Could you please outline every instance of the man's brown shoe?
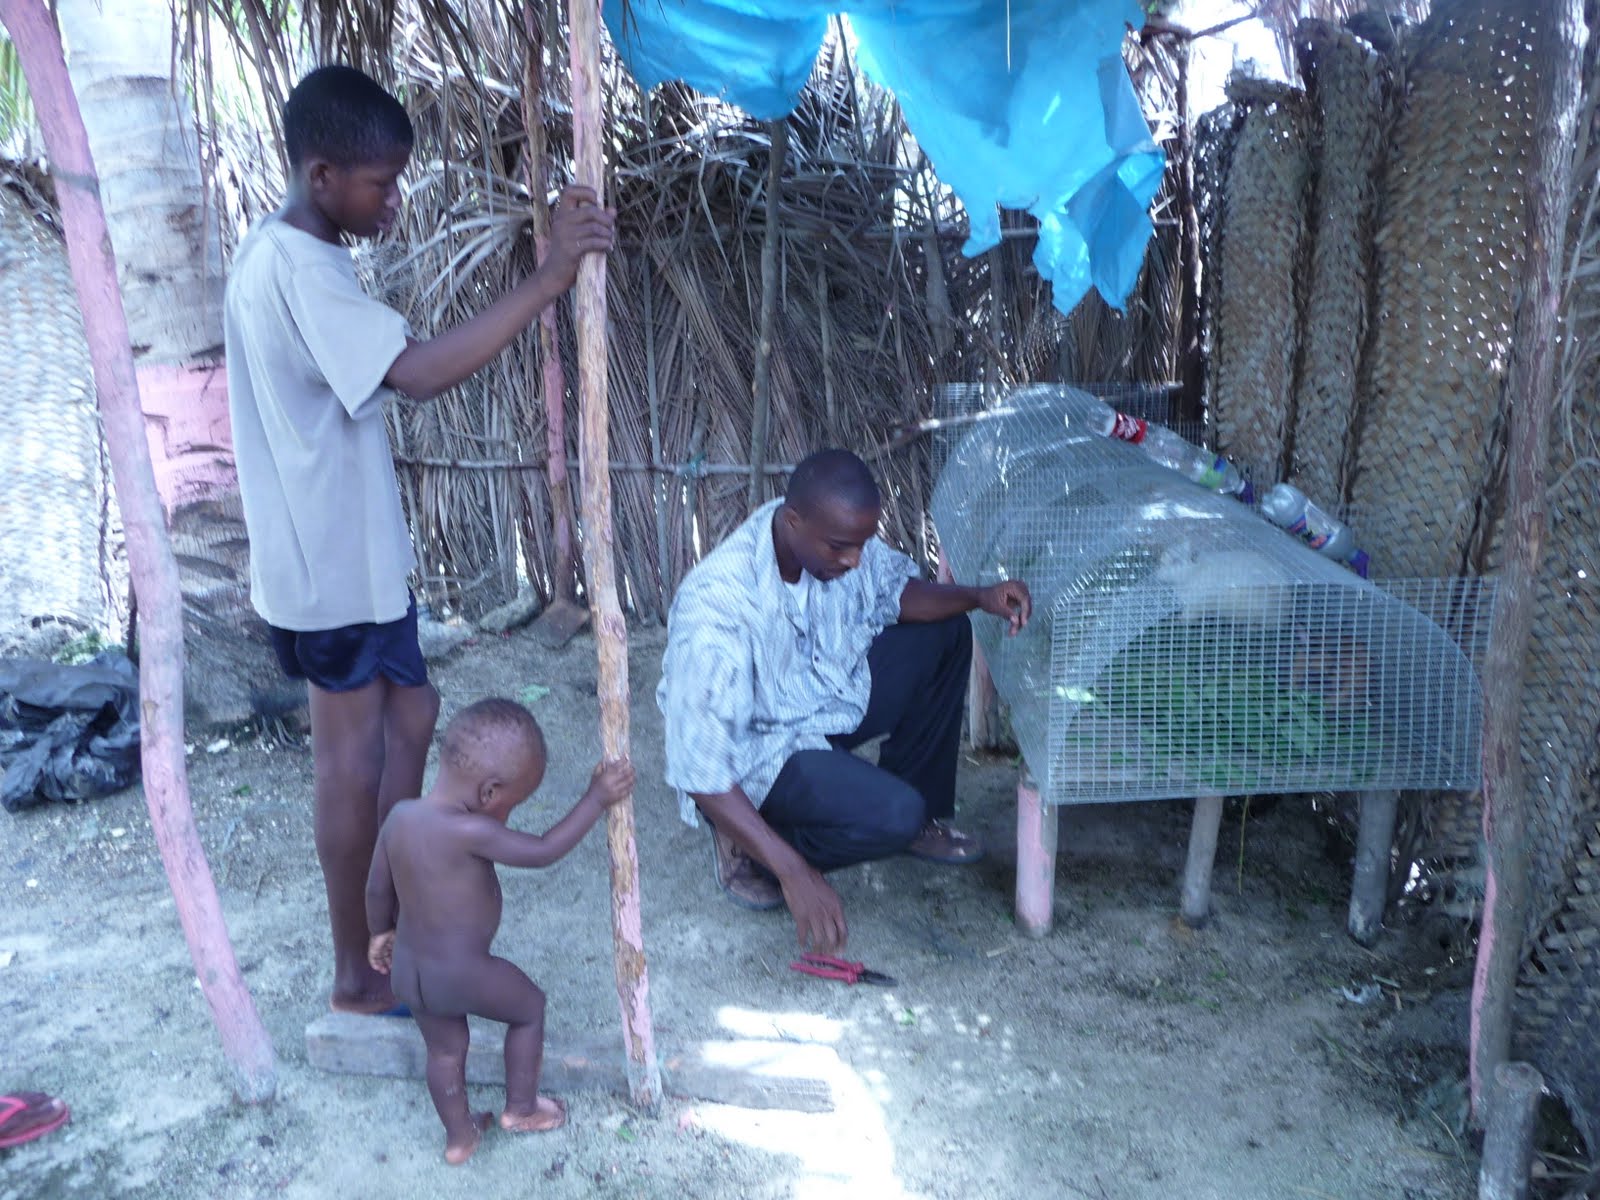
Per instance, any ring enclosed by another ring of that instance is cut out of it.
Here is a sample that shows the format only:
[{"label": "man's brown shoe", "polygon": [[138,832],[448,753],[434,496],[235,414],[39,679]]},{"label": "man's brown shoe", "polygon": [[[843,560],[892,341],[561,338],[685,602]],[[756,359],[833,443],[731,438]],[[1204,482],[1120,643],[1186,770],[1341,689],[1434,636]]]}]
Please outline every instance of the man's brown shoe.
[{"label": "man's brown shoe", "polygon": [[983,857],[985,850],[982,840],[975,835],[962,832],[942,819],[931,819],[906,850],[907,854],[926,861],[944,864],[968,864],[976,862]]},{"label": "man's brown shoe", "polygon": [[768,911],[782,906],[784,902],[781,887],[769,872],[749,856],[730,838],[711,826],[715,877],[720,888],[736,905],[755,911]]}]

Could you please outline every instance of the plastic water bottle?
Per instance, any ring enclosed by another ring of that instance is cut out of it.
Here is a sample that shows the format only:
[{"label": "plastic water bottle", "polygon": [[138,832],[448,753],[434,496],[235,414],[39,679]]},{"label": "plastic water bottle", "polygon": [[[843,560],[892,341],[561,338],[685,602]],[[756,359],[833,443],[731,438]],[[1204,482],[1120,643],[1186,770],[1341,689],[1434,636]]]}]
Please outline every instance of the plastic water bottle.
[{"label": "plastic water bottle", "polygon": [[[1208,490],[1232,496],[1247,504],[1253,501],[1249,483],[1228,459],[1194,445],[1166,427],[1117,411],[1096,397],[1077,389],[1061,388],[1053,398],[1062,404],[1066,426],[1138,445],[1155,462],[1174,470]],[[1024,393],[1041,391],[1037,386]]]},{"label": "plastic water bottle", "polygon": [[[1218,493],[1232,496],[1249,505],[1253,499],[1249,483],[1232,463],[1225,458],[1193,444],[1165,427],[1138,421],[1142,428],[1137,436],[1128,437],[1117,428],[1112,434],[1140,446],[1151,459],[1178,472],[1201,486]],[[1125,421],[1134,420],[1122,414],[1117,414]]]},{"label": "plastic water bottle", "polygon": [[1269,490],[1261,501],[1261,511],[1273,523],[1301,538],[1311,548],[1328,557],[1347,565],[1363,578],[1368,577],[1369,557],[1357,547],[1353,530],[1347,525],[1323,511],[1308,499],[1303,492],[1287,483],[1279,483]]}]

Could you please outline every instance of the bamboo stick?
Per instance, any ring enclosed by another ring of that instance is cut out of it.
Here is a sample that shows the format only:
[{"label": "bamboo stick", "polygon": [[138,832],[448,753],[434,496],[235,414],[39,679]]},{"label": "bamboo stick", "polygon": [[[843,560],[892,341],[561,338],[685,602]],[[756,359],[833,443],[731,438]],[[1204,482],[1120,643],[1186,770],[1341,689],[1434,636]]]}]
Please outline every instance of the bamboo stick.
[{"label": "bamboo stick", "polygon": [[238,967],[190,804],[184,756],[183,695],[184,652],[180,585],[163,510],[157,494],[126,321],[98,181],[79,107],[70,83],[57,27],[41,0],[0,0],[0,16],[21,62],[52,169],[73,279],[79,300],[126,539],[129,567],[140,616],[141,770],[153,830],[194,967],[231,1069],[235,1093],[243,1103],[266,1102],[276,1094],[276,1071],[272,1045]]},{"label": "bamboo stick", "polygon": [[[646,361],[645,366],[648,407],[650,451],[653,465],[662,462],[661,409],[657,375],[656,335],[653,298],[653,273],[648,255],[643,258],[643,302]],[[667,518],[667,492],[670,485],[666,479],[652,480],[655,519],[658,583],[658,606],[664,624],[669,603],[669,564]]]},{"label": "bamboo stick", "polygon": [[[606,287],[606,258],[591,253],[580,264],[576,295],[581,409],[580,450],[588,592],[598,652],[602,742],[607,759],[620,759],[629,753],[629,701],[627,633],[616,590],[608,449]],[[621,1009],[630,1093],[636,1106],[654,1110],[661,1098],[660,1072],[655,1053],[647,968],[643,942],[639,879],[632,797],[607,810],[607,841],[610,859],[615,973]],[[599,0],[568,0],[571,84],[577,181],[604,195],[601,88],[599,74]]]},{"label": "bamboo stick", "polygon": [[[393,461],[399,466],[447,469],[473,470],[547,471],[548,459],[521,460],[503,459],[462,459],[434,456],[396,456]],[[621,473],[656,473],[686,477],[748,474],[753,469],[746,464],[688,462],[679,464],[635,461],[614,461],[606,464],[609,471]],[[771,463],[763,466],[763,473],[775,476],[793,473],[796,463]],[[580,467],[582,459],[569,457],[566,464],[574,469]]]},{"label": "bamboo stick", "polygon": [[1484,670],[1483,827],[1487,850],[1485,905],[1471,995],[1470,1085],[1472,1117],[1480,1126],[1486,1117],[1491,1080],[1509,1057],[1516,987],[1529,903],[1528,818],[1519,739],[1525,665],[1546,528],[1545,492],[1555,359],[1559,343],[1560,270],[1571,195],[1573,130],[1581,93],[1581,64],[1585,30],[1582,0],[1542,0],[1528,23],[1540,41],[1533,163],[1527,173],[1526,247],[1506,390],[1508,417],[1506,557]]},{"label": "bamboo stick", "polygon": [[829,298],[829,286],[826,264],[819,262],[815,277],[816,303],[819,315],[821,348],[821,364],[824,392],[824,406],[826,425],[826,438],[831,445],[836,438],[837,420],[835,390],[833,372],[833,334]]},{"label": "bamboo stick", "polygon": [[766,202],[766,217],[761,256],[761,299],[760,332],[755,361],[753,385],[753,416],[749,458],[752,468],[747,496],[747,507],[753,511],[764,499],[763,472],[769,434],[771,378],[771,363],[778,295],[777,264],[781,236],[781,179],[788,142],[788,127],[785,118],[770,123],[771,137]]},{"label": "bamboo stick", "polygon": [[[573,510],[566,455],[565,408],[566,383],[560,355],[554,305],[541,312],[537,328],[542,368],[542,398],[546,414],[546,434],[549,471],[546,484],[550,502],[554,556],[551,571],[551,601],[576,604]],[[549,182],[548,157],[543,114],[544,76],[544,20],[535,17],[533,3],[524,6],[524,22],[529,41],[522,112],[528,141],[527,171],[537,261],[540,265],[548,258],[551,217],[547,201]]]}]

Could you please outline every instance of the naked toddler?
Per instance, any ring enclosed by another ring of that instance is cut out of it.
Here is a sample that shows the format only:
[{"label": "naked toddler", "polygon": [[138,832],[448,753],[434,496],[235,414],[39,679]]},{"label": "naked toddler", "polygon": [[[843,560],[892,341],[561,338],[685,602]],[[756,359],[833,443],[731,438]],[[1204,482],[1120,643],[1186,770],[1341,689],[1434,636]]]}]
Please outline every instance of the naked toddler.
[{"label": "naked toddler", "polygon": [[469,1112],[465,1076],[469,1013],[505,1023],[506,1104],[499,1123],[508,1130],[534,1132],[560,1128],[567,1115],[561,1101],[538,1094],[543,1048],[545,995],[516,965],[489,953],[503,910],[495,864],[542,868],[567,855],[606,809],[631,794],[635,772],[627,761],[599,765],[578,804],[543,836],[508,829],[506,819],[541,784],[547,754],[540,726],[524,707],[505,699],[486,699],[467,707],[451,722],[444,735],[437,781],[425,797],[396,804],[380,830],[366,890],[371,966],[390,975],[395,995],[408,1004],[423,1036],[427,1052],[426,1085],[447,1133],[446,1161],[459,1165],[474,1153],[492,1114]]}]

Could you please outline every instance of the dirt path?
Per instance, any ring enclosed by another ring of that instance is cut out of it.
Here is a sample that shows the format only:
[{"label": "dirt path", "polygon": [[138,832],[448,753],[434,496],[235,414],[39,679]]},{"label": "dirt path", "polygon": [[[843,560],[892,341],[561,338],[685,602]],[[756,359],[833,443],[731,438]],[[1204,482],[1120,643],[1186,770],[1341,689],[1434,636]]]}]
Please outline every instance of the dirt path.
[{"label": "dirt path", "polygon": [[[1056,933],[1037,943],[1019,936],[1010,919],[1014,771],[1006,763],[964,765],[961,810],[996,850],[979,868],[939,869],[899,859],[837,876],[852,924],[851,954],[899,978],[892,992],[820,982],[787,971],[794,935],[785,914],[744,914],[715,894],[705,833],[682,827],[661,779],[660,720],[652,699],[663,635],[635,633],[633,718],[647,942],[659,1039],[667,1050],[707,1038],[755,1036],[827,1041],[849,1068],[834,1114],[759,1112],[670,1100],[653,1120],[606,1093],[571,1095],[571,1125],[553,1136],[491,1136],[467,1169],[441,1165],[442,1136],[420,1082],[324,1076],[305,1064],[304,1026],[321,1012],[328,983],[321,889],[311,846],[308,748],[254,740],[191,758],[196,811],[242,963],[280,1054],[280,1099],[263,1109],[233,1106],[138,793],[0,818],[1,1087],[52,1090],[74,1107],[68,1130],[0,1157],[0,1200],[125,1197],[170,1200],[545,1196],[1182,1198],[1186,1200],[1450,1200],[1471,1195],[1471,1172],[1441,1119],[1422,1108],[1423,1092],[1464,1072],[1462,968],[1443,960],[1427,969],[1397,941],[1369,955],[1341,933],[1348,869],[1325,854],[1323,825],[1305,801],[1283,802],[1242,829],[1236,811],[1225,820],[1213,926],[1195,935],[1172,925],[1187,811],[1171,804],[1068,811],[1062,826]],[[498,946],[548,990],[552,1044],[615,1028],[603,838],[592,835],[569,860],[546,872],[504,872],[507,919]],[[481,695],[550,688],[533,706],[553,746],[550,778],[516,820],[540,829],[581,787],[597,755],[593,644],[584,638],[553,655],[516,636],[476,642],[434,672],[449,711]],[[1340,994],[1377,978],[1379,999],[1359,1006]]]}]

